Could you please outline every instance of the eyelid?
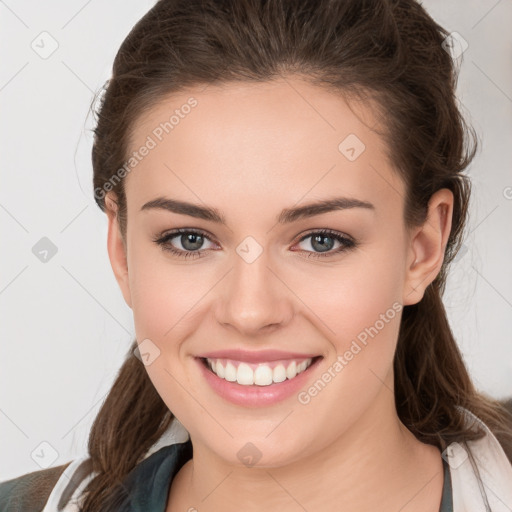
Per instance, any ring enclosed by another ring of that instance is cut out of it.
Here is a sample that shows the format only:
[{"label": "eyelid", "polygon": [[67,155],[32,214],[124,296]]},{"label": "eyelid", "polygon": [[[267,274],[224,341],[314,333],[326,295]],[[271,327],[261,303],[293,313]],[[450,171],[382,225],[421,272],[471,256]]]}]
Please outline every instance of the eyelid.
[{"label": "eyelid", "polygon": [[[293,243],[295,245],[302,242],[306,239],[313,235],[318,234],[330,237],[338,241],[342,246],[335,250],[324,251],[326,253],[304,250],[293,251],[307,253],[309,258],[326,258],[333,257],[358,246],[358,242],[351,236],[342,232],[326,228],[313,228],[298,235]],[[214,238],[208,231],[196,228],[178,228],[165,231],[153,238],[154,242],[162,246],[162,249],[182,258],[188,257],[197,258],[202,257],[203,253],[212,249],[201,249],[194,251],[190,251],[177,249],[170,245],[169,241],[181,234],[197,234],[208,240],[212,243],[217,243]]]},{"label": "eyelid", "polygon": [[[167,230],[160,233],[153,237],[154,242],[167,237],[176,236],[179,234],[188,233],[197,233],[212,241],[216,240],[214,236],[206,230],[198,228],[174,228],[176,229]],[[340,236],[355,243],[355,239],[346,233],[326,228],[313,228],[296,236],[295,239],[294,244],[301,241],[305,238],[314,234],[322,233]]]},{"label": "eyelid", "polygon": [[[169,230],[163,231],[152,238],[153,242],[157,243],[164,244],[176,237],[183,234],[188,234],[190,233],[199,235],[213,243],[217,243],[212,235],[208,231],[197,228],[177,228]],[[204,249],[200,249],[199,251],[192,251],[199,253],[200,251],[204,251]],[[179,252],[185,252],[184,250]]]},{"label": "eyelid", "polygon": [[354,238],[346,233],[331,229],[327,228],[316,228],[305,231],[306,232],[299,235],[296,239],[299,242],[308,237],[314,234],[323,234],[335,236],[340,237],[352,242],[356,242]]}]

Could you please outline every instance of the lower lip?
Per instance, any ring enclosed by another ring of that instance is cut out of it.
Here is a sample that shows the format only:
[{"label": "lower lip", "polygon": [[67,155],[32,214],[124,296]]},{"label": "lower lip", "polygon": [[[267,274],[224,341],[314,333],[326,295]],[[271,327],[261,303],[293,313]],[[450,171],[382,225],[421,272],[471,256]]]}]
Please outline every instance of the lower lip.
[{"label": "lower lip", "polygon": [[319,357],[305,370],[292,379],[288,379],[279,383],[274,383],[266,386],[248,385],[241,385],[236,382],[231,382],[219,377],[209,369],[205,365],[201,358],[195,358],[199,365],[200,369],[206,380],[215,392],[225,399],[237,405],[253,407],[262,406],[267,406],[281,401],[296,393],[306,385],[307,381],[318,364],[323,358]]}]

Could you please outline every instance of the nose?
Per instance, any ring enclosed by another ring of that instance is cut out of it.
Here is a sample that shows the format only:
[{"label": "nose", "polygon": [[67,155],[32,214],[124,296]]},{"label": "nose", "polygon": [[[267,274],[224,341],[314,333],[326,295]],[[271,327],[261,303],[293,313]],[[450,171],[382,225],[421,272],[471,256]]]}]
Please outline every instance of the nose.
[{"label": "nose", "polygon": [[215,310],[216,320],[225,327],[237,330],[239,334],[247,336],[256,336],[260,334],[267,334],[285,326],[290,322],[294,314],[293,301],[294,294],[286,285],[284,277],[271,267],[270,259],[265,251],[253,262],[236,255],[232,269],[224,279],[217,298],[217,304]]}]

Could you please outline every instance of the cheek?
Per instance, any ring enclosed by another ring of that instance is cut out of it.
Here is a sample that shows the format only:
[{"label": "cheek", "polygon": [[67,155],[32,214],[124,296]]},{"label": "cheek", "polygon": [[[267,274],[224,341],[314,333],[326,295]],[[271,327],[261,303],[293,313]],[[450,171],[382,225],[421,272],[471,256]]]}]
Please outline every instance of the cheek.
[{"label": "cheek", "polygon": [[161,248],[156,248],[143,241],[138,242],[132,237],[133,243],[129,250],[130,257],[129,266],[130,291],[137,339],[154,338],[156,342],[161,343],[170,338],[183,327],[191,311],[204,292],[199,284],[204,281],[200,275],[201,271],[200,266],[176,263],[167,258]]},{"label": "cheek", "polygon": [[184,414],[186,420],[187,405],[190,398],[182,389],[191,389],[180,354],[181,340],[186,340],[191,331],[190,319],[194,305],[204,292],[194,286],[196,268],[173,264],[153,248],[142,242],[137,243],[132,236],[133,244],[129,265],[132,307],[136,337],[139,343],[147,339],[152,340],[149,345],[145,342],[151,353],[151,363],[145,367],[151,381],[169,409],[182,420]]},{"label": "cheek", "polygon": [[[304,309],[309,321],[318,327],[324,336],[330,343],[330,364],[334,364],[337,358],[341,358],[339,365],[331,372],[340,376],[333,388],[347,399],[354,393],[361,398],[362,389],[371,394],[377,390],[380,381],[374,376],[384,379],[392,364],[400,325],[404,262],[399,239],[392,244],[383,239],[348,257],[346,263],[332,268],[328,271],[312,273],[308,279],[296,278],[294,288],[300,297],[306,297],[307,310]],[[375,384],[372,388],[369,384],[368,377]]]},{"label": "cheek", "polygon": [[366,328],[371,326],[389,311],[388,318],[394,319],[397,306],[401,301],[404,279],[404,259],[397,239],[395,246],[382,240],[375,242],[349,255],[341,264],[323,269],[311,267],[305,271],[299,271],[289,275],[292,290],[296,291],[311,311],[310,320],[317,325],[324,323],[326,337],[339,339],[343,342],[355,336]]}]

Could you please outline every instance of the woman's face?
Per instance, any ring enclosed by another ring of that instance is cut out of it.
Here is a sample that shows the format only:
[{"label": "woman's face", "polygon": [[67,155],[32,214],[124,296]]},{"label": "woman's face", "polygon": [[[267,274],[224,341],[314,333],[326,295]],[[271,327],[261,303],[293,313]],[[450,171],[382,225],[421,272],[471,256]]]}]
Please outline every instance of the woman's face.
[{"label": "woman's face", "polygon": [[[173,95],[146,113],[135,125],[130,153],[135,152],[126,177],[127,215],[127,249],[125,265],[114,217],[110,216],[109,253],[126,301],[133,310],[136,334],[149,376],[168,407],[188,429],[194,445],[238,465],[251,460],[262,466],[278,466],[328,448],[340,435],[364,428],[369,432],[394,414],[392,366],[402,306],[416,302],[436,274],[433,261],[430,268],[413,266],[429,249],[403,227],[404,186],[386,158],[382,139],[369,128],[376,122],[369,107],[352,104],[355,114],[339,96],[292,78],[271,83],[214,85]],[[214,375],[201,361],[207,353],[238,350],[218,360],[224,371],[246,385]],[[314,364],[293,378],[293,364],[314,356]],[[309,205],[337,199],[338,207],[303,209]],[[166,200],[190,205],[177,212],[163,207]],[[177,229],[195,233],[169,235],[163,245],[155,242]],[[259,384],[248,385],[256,374]],[[172,254],[171,247],[183,255]]]}]

